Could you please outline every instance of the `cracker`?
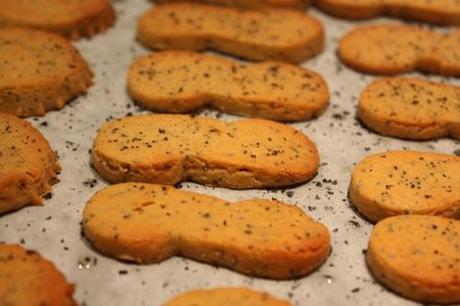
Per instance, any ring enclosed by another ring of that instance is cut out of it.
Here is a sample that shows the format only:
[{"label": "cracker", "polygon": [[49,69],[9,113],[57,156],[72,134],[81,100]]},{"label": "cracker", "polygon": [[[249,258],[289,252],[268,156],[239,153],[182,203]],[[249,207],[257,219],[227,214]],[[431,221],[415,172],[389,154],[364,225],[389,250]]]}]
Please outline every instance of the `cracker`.
[{"label": "cracker", "polygon": [[91,37],[96,34],[104,31],[115,23],[116,16],[110,0],[19,0],[0,0],[0,27],[7,27],[16,26],[40,29],[57,33],[72,39],[78,39],[82,37]]},{"label": "cracker", "polygon": [[18,245],[11,245],[0,243],[0,305],[9,306],[78,306],[72,297],[74,290],[74,286],[68,283],[62,273],[49,261],[40,256],[37,252],[28,250]]},{"label": "cracker", "polygon": [[[191,0],[187,2],[191,2],[204,3],[214,5],[221,5],[252,9],[261,9],[269,7],[283,8],[296,9],[303,9],[310,5],[311,0]],[[161,4],[163,3],[167,4],[168,3],[183,2],[183,0],[155,0],[155,3]]]},{"label": "cracker", "polygon": [[193,305],[208,306],[236,306],[234,305],[243,306],[292,306],[289,302],[280,300],[273,297],[267,293],[260,293],[252,290],[241,288],[216,288],[218,289],[195,290],[184,293],[174,298],[165,304],[163,306],[189,306]]},{"label": "cracker", "polygon": [[96,193],[86,205],[83,215],[83,227],[85,235],[94,247],[102,253],[111,257],[143,264],[161,262],[175,255],[179,255],[202,262],[226,267],[244,274],[275,279],[288,279],[303,276],[315,270],[326,260],[330,250],[330,240],[328,228],[310,218],[299,208],[279,202],[263,200],[250,200],[233,203],[229,203],[214,197],[176,189],[172,187],[137,183],[125,183],[107,187]]},{"label": "cracker", "polygon": [[376,74],[394,75],[419,70],[444,75],[460,75],[460,30],[453,30],[447,34],[443,34],[416,26],[393,24],[360,26],[348,34],[340,41],[339,54],[340,58],[345,64],[358,71]]},{"label": "cracker", "polygon": [[137,37],[140,42],[147,47],[161,50],[170,49],[191,50],[196,51],[210,49],[222,52],[250,60],[278,60],[296,63],[302,62],[316,55],[322,51],[324,43],[324,32],[322,24],[316,19],[302,12],[292,10],[274,9],[268,9],[260,11],[246,11],[228,7],[224,7],[185,3],[167,4],[155,7],[145,13],[140,19],[137,30]]},{"label": "cracker", "polygon": [[38,30],[14,28],[0,29],[0,111],[14,114],[21,117],[44,115],[48,110],[61,109],[71,99],[87,92],[88,88],[92,83],[92,72],[76,48],[72,46],[70,42],[58,35]]},{"label": "cracker", "polygon": [[128,77],[128,88],[131,96],[142,106],[157,112],[185,113],[207,105],[223,112],[282,121],[303,121],[319,115],[327,107],[329,99],[328,85],[320,75],[303,68],[280,62],[268,62],[246,65],[220,57],[185,51],[165,51],[151,54],[137,59],[131,66]]},{"label": "cracker", "polygon": [[43,203],[42,196],[51,192],[51,185],[57,181],[57,173],[60,169],[57,161],[57,157],[50,147],[47,141],[40,132],[33,127],[26,121],[4,113],[0,113],[0,215],[27,205],[39,205]]},{"label": "cracker", "polygon": [[375,222],[387,217],[404,214],[431,215],[437,215],[454,218],[460,218],[460,157],[443,154],[411,151],[395,151],[391,152],[375,154],[367,157],[357,164],[352,174],[349,195],[351,202],[368,219]]},{"label": "cracker", "polygon": [[460,221],[432,216],[398,216],[383,220],[376,225],[371,235],[367,255],[367,261],[372,272],[377,279],[392,290],[407,298],[424,303],[447,304],[455,304],[460,303]]},{"label": "cracker", "polygon": [[103,178],[112,183],[135,181],[164,184],[174,184],[184,181],[193,181],[201,184],[239,189],[286,186],[307,181],[315,175],[319,166],[319,156],[315,145],[302,133],[286,125],[261,119],[248,119],[230,123],[203,117],[192,117],[184,115],[147,115],[128,117],[113,121],[102,126],[94,142],[92,152],[92,164]]},{"label": "cracker", "polygon": [[460,25],[460,2],[456,0],[437,0],[433,1],[421,0],[333,0],[314,0],[316,6],[328,13],[336,16],[351,19],[367,19],[385,15],[442,25]]},{"label": "cracker", "polygon": [[358,110],[358,117],[369,128],[383,135],[407,139],[426,140],[444,137],[451,137],[460,140],[460,87],[412,78],[386,78],[372,82],[361,94]]}]

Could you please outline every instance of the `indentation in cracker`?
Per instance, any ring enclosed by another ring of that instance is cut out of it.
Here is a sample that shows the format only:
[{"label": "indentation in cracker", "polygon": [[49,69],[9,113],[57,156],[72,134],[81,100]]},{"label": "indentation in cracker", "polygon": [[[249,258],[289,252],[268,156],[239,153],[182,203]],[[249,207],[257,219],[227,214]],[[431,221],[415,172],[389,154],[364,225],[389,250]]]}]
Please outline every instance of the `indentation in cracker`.
[{"label": "indentation in cracker", "polygon": [[408,151],[395,151],[372,155],[359,162],[353,172],[350,185],[349,197],[354,206],[367,218],[375,222],[387,217],[406,214],[427,215],[436,215],[453,218],[460,218],[460,157],[435,153]]},{"label": "indentation in cracker", "polygon": [[358,116],[365,125],[381,134],[400,138],[425,140],[449,136],[460,140],[460,87],[416,79],[396,78],[388,78],[375,81],[368,86],[361,94],[358,111]]},{"label": "indentation in cracker", "polygon": [[83,228],[86,236],[95,248],[105,254],[119,259],[141,263],[157,263],[177,254],[202,262],[226,267],[245,274],[276,279],[287,279],[305,275],[315,270],[326,260],[330,249],[330,239],[328,230],[325,226],[314,221],[301,210],[291,205],[265,200],[251,200],[234,203],[229,203],[214,197],[178,190],[172,187],[135,183],[125,183],[108,187],[95,194],[88,203],[83,214]]},{"label": "indentation in cracker", "polygon": [[314,18],[304,13],[290,10],[275,9],[259,11],[247,11],[231,8],[193,4],[179,3],[162,5],[151,9],[140,18],[137,30],[137,38],[144,45],[150,48],[163,50],[168,49],[197,50],[211,49],[252,60],[279,60],[297,63],[307,60],[322,51],[324,43],[324,31],[320,22]]},{"label": "indentation in cracker", "polygon": [[61,108],[71,99],[86,93],[92,82],[93,75],[88,65],[76,48],[71,45],[66,39],[54,34],[37,30],[14,28],[0,29],[0,111],[14,114],[21,117],[44,115],[47,111]]},{"label": "indentation in cracker", "polygon": [[291,306],[289,302],[280,300],[273,297],[267,293],[261,293],[247,289],[241,288],[215,288],[217,289],[195,290],[184,293],[174,298],[165,304],[163,306],[188,306],[192,305],[209,306],[214,306],[218,305],[223,306],[229,305],[248,306]]},{"label": "indentation in cracker", "polygon": [[92,156],[93,165],[102,177],[113,183],[117,182],[138,181],[165,184],[173,184],[189,180],[204,184],[238,189],[285,186],[307,181],[315,175],[319,166],[319,156],[315,145],[304,135],[291,127],[275,122],[258,119],[250,119],[229,123],[202,117],[192,117],[184,115],[149,115],[123,118],[104,125],[100,130],[93,145]]},{"label": "indentation in cracker", "polygon": [[460,24],[460,2],[457,0],[401,0],[314,0],[316,6],[333,15],[345,18],[354,19],[366,19],[385,15],[398,17],[406,19],[422,21],[436,24],[449,25],[456,25]]},{"label": "indentation in cracker", "polygon": [[379,25],[361,26],[346,35],[340,43],[339,54],[341,60],[350,67],[359,71],[376,74],[386,74],[393,75],[418,70],[445,75],[460,75],[460,30],[454,30],[447,34],[443,34],[419,27],[393,24],[394,25]]},{"label": "indentation in cracker", "polygon": [[371,235],[367,252],[367,259],[370,269],[378,280],[396,292],[406,297],[420,302],[434,304],[455,304],[460,303],[460,221],[431,216],[399,216],[385,219],[376,225]]},{"label": "indentation in cracker", "polygon": [[59,0],[24,0],[18,1],[4,0],[0,0],[0,27],[9,27],[14,26],[34,28],[58,33],[66,37],[73,39],[79,39],[83,37],[92,37],[98,33],[103,32],[114,24],[116,17],[111,1],[107,0],[69,0],[65,1]]},{"label": "indentation in cracker", "polygon": [[155,111],[177,113],[188,112],[200,107],[207,105],[225,112],[282,121],[295,121],[306,120],[318,115],[326,108],[329,98],[328,86],[320,75],[303,68],[279,62],[269,62],[247,65],[214,56],[184,51],[165,51],[142,57],[136,60],[131,67],[128,77],[128,86],[130,94],[139,104]]},{"label": "indentation in cracker", "polygon": [[51,149],[47,141],[39,131],[34,128],[26,121],[4,113],[0,113],[0,215],[27,205],[39,205],[43,202],[42,197],[51,191],[51,185],[57,182],[57,173],[61,170],[57,160],[57,155]]},{"label": "indentation in cracker", "polygon": [[0,243],[0,299],[1,305],[38,305],[61,306],[78,306],[72,297],[74,290],[74,286],[68,283],[60,271],[50,262],[40,256],[37,252],[33,251],[27,250],[18,245],[11,245]]}]

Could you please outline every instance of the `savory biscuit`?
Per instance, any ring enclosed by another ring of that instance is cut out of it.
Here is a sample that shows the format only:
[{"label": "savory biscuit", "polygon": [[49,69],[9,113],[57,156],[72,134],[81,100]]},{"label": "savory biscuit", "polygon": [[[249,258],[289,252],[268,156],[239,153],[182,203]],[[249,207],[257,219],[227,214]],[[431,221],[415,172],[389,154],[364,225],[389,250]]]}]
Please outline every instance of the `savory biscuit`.
[{"label": "savory biscuit", "polygon": [[432,216],[421,216],[411,215],[409,216],[400,216],[388,218],[380,222],[375,226],[371,235],[367,252],[367,261],[371,270],[376,278],[392,290],[407,298],[424,303],[445,304],[456,304],[460,302],[460,221]]},{"label": "savory biscuit", "polygon": [[137,183],[125,183],[107,187],[96,193],[88,202],[83,212],[83,228],[85,235],[94,247],[102,253],[111,257],[143,264],[161,262],[175,255],[179,255],[202,262],[225,267],[248,275],[276,279],[288,279],[303,276],[317,269],[328,257],[330,249],[330,238],[328,229],[322,224],[315,221],[295,206],[273,201],[255,199],[233,203],[229,203],[214,197],[176,189],[175,187]]},{"label": "savory biscuit", "polygon": [[216,288],[218,289],[195,290],[184,293],[174,298],[165,304],[163,306],[190,306],[194,305],[205,306],[282,306],[292,306],[289,302],[276,299],[267,293],[261,293],[247,289],[241,288]]},{"label": "savory biscuit", "polygon": [[368,156],[357,164],[352,174],[349,195],[352,204],[368,219],[375,222],[387,217],[404,214],[431,215],[437,215],[454,218],[460,218],[460,157],[443,154],[409,151],[395,151]]},{"label": "savory biscuit", "polygon": [[416,79],[402,78],[387,78],[375,81],[366,88],[361,95],[358,110],[358,117],[369,128],[381,134],[394,137],[418,140],[426,140],[449,136],[460,140],[460,87]]},{"label": "savory biscuit", "polygon": [[296,63],[302,62],[316,55],[322,51],[324,43],[324,32],[322,24],[316,19],[302,12],[292,10],[270,9],[259,11],[252,10],[246,11],[228,7],[213,6],[185,3],[159,5],[146,12],[140,19],[137,30],[138,40],[144,45],[150,48],[163,50],[168,49],[198,50],[211,49],[251,60],[278,60]]},{"label": "savory biscuit", "polygon": [[406,25],[389,25],[371,25],[359,27],[347,34],[340,42],[339,53],[340,59],[347,65],[356,70],[369,73],[394,75],[418,70],[445,75],[460,75],[460,30],[456,29],[447,34],[443,34],[419,27]]},{"label": "savory biscuit", "polygon": [[115,20],[115,13],[110,0],[0,0],[0,27],[8,27],[13,26],[28,27],[55,32],[72,39],[78,39],[82,37],[90,37],[111,27]]},{"label": "savory biscuit", "polygon": [[7,306],[76,306],[77,304],[72,297],[74,290],[74,286],[68,283],[60,271],[49,261],[43,258],[36,252],[25,249],[18,245],[11,245],[0,243],[0,305]]},{"label": "savory biscuit", "polygon": [[303,121],[318,115],[327,107],[329,99],[328,85],[320,75],[303,68],[293,65],[280,62],[268,62],[246,65],[220,57],[185,51],[165,51],[151,54],[137,59],[130,68],[128,79],[128,87],[130,95],[141,105],[154,111],[176,113],[188,112],[200,107],[208,105],[223,112],[282,121]]},{"label": "savory biscuit", "polygon": [[208,185],[239,189],[286,186],[307,181],[315,175],[319,167],[319,157],[316,146],[302,133],[286,125],[261,119],[248,119],[230,123],[203,117],[193,117],[185,115],[147,115],[122,118],[105,124],[99,131],[93,145],[92,154],[92,164],[103,178],[112,183],[135,181],[164,184],[174,184],[188,180]]},{"label": "savory biscuit", "polygon": [[314,0],[315,5],[328,13],[337,16],[352,19],[366,19],[386,15],[412,20],[444,25],[460,25],[460,1],[456,0],[437,0],[433,1],[429,0]]},{"label": "savory biscuit", "polygon": [[92,72],[76,48],[72,46],[70,42],[58,35],[38,30],[14,28],[0,29],[0,111],[14,114],[21,117],[43,115],[50,110],[62,108],[66,102],[79,95],[86,93],[88,88],[92,83]]},{"label": "savory biscuit", "polygon": [[57,156],[51,149],[47,141],[40,132],[33,127],[26,121],[5,113],[0,113],[0,214],[17,209],[26,205],[38,205],[42,204],[42,196],[50,192],[52,184],[56,182],[57,173],[60,169],[57,160]]},{"label": "savory biscuit", "polygon": [[[242,8],[255,9],[261,9],[269,7],[283,8],[296,9],[303,9],[310,5],[311,0],[191,0],[187,2],[198,2],[205,3],[213,5],[222,5],[238,7]],[[155,0],[155,3],[165,3],[183,2],[183,0]]]}]

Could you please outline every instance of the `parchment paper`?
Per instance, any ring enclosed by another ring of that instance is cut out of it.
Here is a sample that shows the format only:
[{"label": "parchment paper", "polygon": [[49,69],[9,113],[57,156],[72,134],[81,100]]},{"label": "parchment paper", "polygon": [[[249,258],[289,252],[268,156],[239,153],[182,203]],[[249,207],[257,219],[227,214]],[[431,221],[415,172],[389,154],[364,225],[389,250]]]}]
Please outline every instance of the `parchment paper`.
[{"label": "parchment paper", "polygon": [[[78,98],[62,110],[48,113],[45,117],[28,119],[45,135],[60,156],[60,163],[63,169],[59,177],[61,182],[54,186],[53,196],[41,207],[28,207],[0,217],[0,239],[9,243],[22,243],[25,247],[38,250],[42,255],[54,262],[70,281],[76,284],[76,298],[82,306],[123,306],[160,305],[179,293],[192,289],[226,286],[241,286],[267,291],[276,296],[289,300],[295,305],[410,305],[414,304],[391,293],[375,282],[366,268],[363,252],[366,248],[371,225],[350,208],[347,193],[350,175],[355,163],[368,154],[394,149],[410,149],[451,153],[460,148],[460,143],[449,139],[425,142],[403,141],[380,136],[365,129],[355,120],[355,109],[361,90],[375,78],[357,73],[341,65],[335,54],[338,40],[357,24],[400,21],[381,18],[365,22],[350,22],[330,17],[313,8],[309,11],[324,23],[327,34],[327,48],[322,54],[303,65],[322,74],[330,85],[331,105],[319,119],[292,125],[309,136],[318,145],[322,162],[318,175],[311,181],[298,187],[275,191],[259,190],[237,191],[205,187],[192,183],[183,184],[183,188],[216,196],[232,201],[256,197],[269,199],[273,198],[297,205],[330,228],[333,239],[333,251],[326,263],[317,272],[297,280],[280,282],[250,278],[223,268],[218,268],[177,257],[158,264],[143,266],[123,263],[100,255],[92,249],[80,234],[82,211],[87,200],[106,184],[91,168],[89,151],[97,130],[105,121],[141,111],[126,94],[126,78],[127,70],[133,58],[149,52],[135,41],[135,29],[137,18],[153,4],[145,0],[115,1],[118,19],[114,28],[89,40],[77,41],[76,45],[90,64],[95,73],[94,84],[87,96]],[[459,80],[425,76],[422,77],[458,84]],[[215,117],[218,112],[203,110],[202,115]],[[235,120],[239,117],[223,115],[221,120]]]}]

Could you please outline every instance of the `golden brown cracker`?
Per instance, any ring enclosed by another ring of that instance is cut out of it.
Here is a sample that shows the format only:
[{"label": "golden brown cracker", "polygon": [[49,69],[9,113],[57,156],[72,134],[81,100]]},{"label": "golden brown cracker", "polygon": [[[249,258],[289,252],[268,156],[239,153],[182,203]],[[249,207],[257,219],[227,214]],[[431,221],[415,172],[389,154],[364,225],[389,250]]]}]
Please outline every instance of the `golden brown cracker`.
[{"label": "golden brown cracker", "polygon": [[88,88],[92,83],[92,73],[86,62],[75,47],[68,41],[58,35],[38,30],[14,28],[0,29],[0,111],[14,114],[21,117],[44,115],[47,111],[62,108],[69,100],[87,92]]},{"label": "golden brown cracker", "polygon": [[191,111],[204,106],[210,106],[224,112],[281,121],[302,121],[318,116],[328,106],[329,96],[328,86],[321,76],[304,68],[280,62],[266,62],[246,65],[220,57],[185,51],[165,51],[155,53],[136,59],[130,69],[128,77],[128,87],[130,95],[142,106],[157,112],[182,113]]},{"label": "golden brown cracker", "polygon": [[453,218],[460,218],[460,157],[443,154],[411,151],[395,151],[376,154],[367,157],[357,164],[352,174],[349,193],[350,200],[357,209],[367,218],[375,222],[387,217],[406,214],[429,215],[436,215]]},{"label": "golden brown cracker", "polygon": [[368,85],[361,95],[358,108],[358,117],[369,128],[381,134],[394,137],[418,140],[426,140],[444,137],[451,137],[460,140],[460,87],[412,78],[386,78],[375,81]]},{"label": "golden brown cracker", "polygon": [[323,225],[313,220],[297,207],[278,202],[263,200],[250,200],[233,203],[229,203],[215,197],[179,190],[172,187],[138,183],[123,183],[104,188],[93,196],[86,206],[83,215],[83,228],[86,236],[96,249],[109,256],[124,260],[140,263],[158,263],[178,254],[198,261],[225,267],[249,275],[277,279],[288,279],[308,274],[318,268],[327,258],[330,248],[330,239],[328,229]]},{"label": "golden brown cracker", "polygon": [[377,279],[392,290],[407,298],[424,303],[445,304],[456,304],[460,302],[460,221],[432,216],[419,216],[412,215],[387,218],[376,225],[371,235],[367,252],[367,261],[372,272]]},{"label": "golden brown cracker", "polygon": [[249,119],[228,123],[214,119],[181,115],[146,115],[128,117],[112,121],[101,127],[94,142],[92,152],[92,164],[102,177],[112,183],[135,181],[164,184],[174,184],[184,181],[193,181],[201,184],[239,189],[286,186],[307,181],[315,175],[319,166],[319,156],[315,145],[302,133],[288,126],[276,122],[259,119]]},{"label": "golden brown cracker", "polygon": [[187,3],[174,3],[155,7],[145,13],[139,20],[137,31],[137,38],[144,45],[150,48],[162,50],[171,49],[191,50],[195,51],[210,49],[251,60],[277,60],[297,63],[302,62],[316,55],[322,51],[324,43],[324,32],[322,24],[316,19],[302,12],[292,10],[274,9],[267,9],[260,11],[252,10],[246,11],[233,8]]},{"label": "golden brown cracker", "polygon": [[26,205],[38,205],[42,204],[42,196],[51,191],[51,185],[57,181],[57,173],[60,169],[57,161],[57,157],[50,147],[47,141],[40,132],[33,127],[26,121],[5,113],[0,113],[0,214],[8,212],[17,209]]}]

